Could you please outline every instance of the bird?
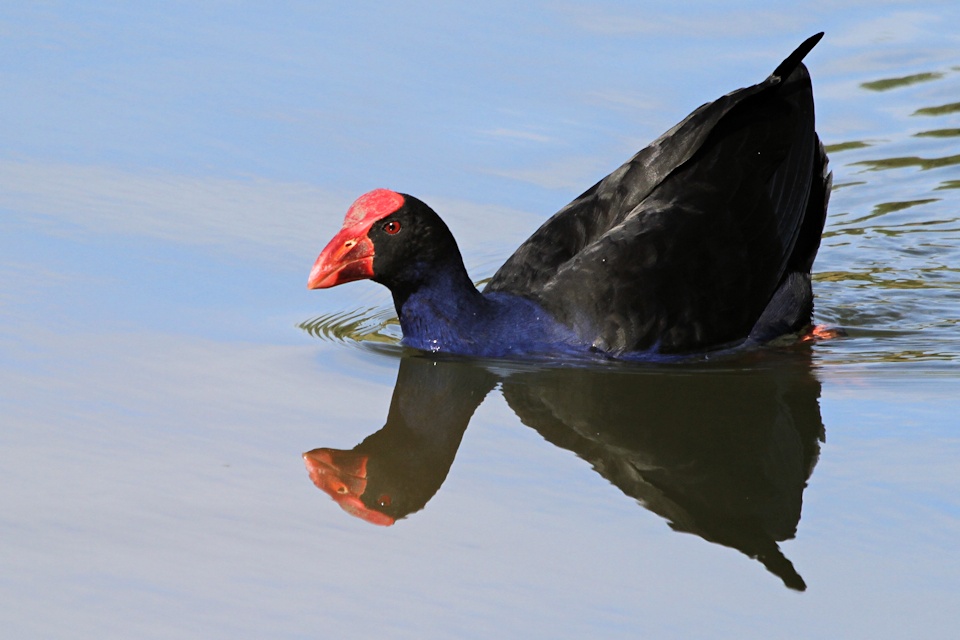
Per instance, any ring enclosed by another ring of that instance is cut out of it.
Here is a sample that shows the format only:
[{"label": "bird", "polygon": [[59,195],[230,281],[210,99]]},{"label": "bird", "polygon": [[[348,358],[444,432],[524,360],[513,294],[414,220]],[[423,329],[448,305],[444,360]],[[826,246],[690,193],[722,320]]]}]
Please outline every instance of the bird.
[{"label": "bird", "polygon": [[308,289],[321,289],[368,278],[390,289],[406,346],[424,351],[497,358],[576,357],[662,361],[749,350],[810,330],[813,307],[811,271],[823,231],[832,179],[826,154],[816,130],[811,78],[803,60],[823,36],[822,31],[805,40],[762,82],[736,90],[703,105],[560,210],[524,241],[479,291],[470,278],[454,236],[436,212],[415,196],[382,188],[365,193],[349,207],[341,228],[317,257],[308,279]]}]

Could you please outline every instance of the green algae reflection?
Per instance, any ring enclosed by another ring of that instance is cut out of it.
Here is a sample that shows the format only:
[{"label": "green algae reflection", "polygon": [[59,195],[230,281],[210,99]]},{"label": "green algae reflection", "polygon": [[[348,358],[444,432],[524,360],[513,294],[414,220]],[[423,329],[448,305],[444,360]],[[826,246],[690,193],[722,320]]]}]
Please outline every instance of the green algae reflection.
[{"label": "green algae reflection", "polygon": [[942,78],[944,74],[937,72],[929,72],[915,74],[894,78],[883,79],[861,83],[860,86],[865,89],[879,92],[930,81],[936,80]]}]

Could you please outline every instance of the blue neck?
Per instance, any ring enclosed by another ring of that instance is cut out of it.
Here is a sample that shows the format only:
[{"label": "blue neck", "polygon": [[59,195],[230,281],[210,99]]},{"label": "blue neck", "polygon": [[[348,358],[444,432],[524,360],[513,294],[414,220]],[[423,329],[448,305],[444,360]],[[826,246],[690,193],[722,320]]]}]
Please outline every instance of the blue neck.
[{"label": "blue neck", "polygon": [[537,304],[523,297],[502,293],[480,294],[463,269],[436,269],[430,278],[411,291],[400,293],[394,289],[394,299],[404,337],[402,342],[407,346],[428,351],[494,357],[564,352],[583,353],[584,346],[571,329],[563,326]]},{"label": "blue neck", "polygon": [[429,279],[411,292],[394,293],[394,300],[404,337],[404,345],[425,350],[464,353],[473,353],[476,347],[477,331],[484,333],[482,329],[489,319],[489,304],[462,269],[437,269]]}]

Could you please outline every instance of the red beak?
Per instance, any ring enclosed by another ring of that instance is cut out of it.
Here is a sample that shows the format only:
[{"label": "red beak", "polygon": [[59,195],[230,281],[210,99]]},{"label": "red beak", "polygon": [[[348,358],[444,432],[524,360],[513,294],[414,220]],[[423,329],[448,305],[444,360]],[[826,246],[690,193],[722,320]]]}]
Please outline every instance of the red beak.
[{"label": "red beak", "polygon": [[319,255],[311,271],[307,285],[309,289],[327,288],[348,282],[373,277],[373,267],[374,249],[372,241],[366,235],[371,224],[343,228],[327,245]]},{"label": "red beak", "polygon": [[374,246],[368,235],[371,228],[377,221],[399,210],[405,203],[404,195],[385,189],[376,189],[358,198],[348,210],[341,229],[322,251],[315,263],[308,279],[308,288],[313,289],[332,287],[346,282],[373,277]]}]

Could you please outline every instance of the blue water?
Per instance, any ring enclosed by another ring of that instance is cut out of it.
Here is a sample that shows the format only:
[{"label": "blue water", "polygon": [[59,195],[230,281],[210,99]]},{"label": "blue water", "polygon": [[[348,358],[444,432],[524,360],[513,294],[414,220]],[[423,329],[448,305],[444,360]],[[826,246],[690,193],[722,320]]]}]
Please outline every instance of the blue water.
[{"label": "blue water", "polygon": [[[737,2],[658,6],[620,4],[338,5],[27,4],[0,8],[0,250],[0,537],[0,622],[10,638],[593,637],[956,637],[960,596],[960,437],[960,265],[960,10],[953,2],[800,4]],[[835,188],[815,276],[817,321],[846,329],[848,337],[754,360],[674,368],[612,367],[599,370],[423,359],[398,349],[386,291],[365,281],[321,292],[304,289],[310,266],[356,196],[380,185],[419,195],[448,220],[475,280],[486,278],[541,221],[706,100],[762,79],[803,38],[822,29],[827,35],[807,59],[814,82],[819,130],[830,152]],[[366,483],[406,516],[383,528],[348,515],[312,482],[300,454],[317,449],[349,450],[377,432]],[[758,539],[788,560],[807,590],[750,555]]]}]

